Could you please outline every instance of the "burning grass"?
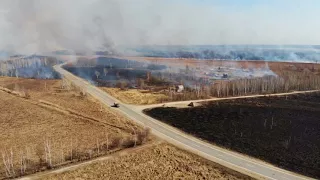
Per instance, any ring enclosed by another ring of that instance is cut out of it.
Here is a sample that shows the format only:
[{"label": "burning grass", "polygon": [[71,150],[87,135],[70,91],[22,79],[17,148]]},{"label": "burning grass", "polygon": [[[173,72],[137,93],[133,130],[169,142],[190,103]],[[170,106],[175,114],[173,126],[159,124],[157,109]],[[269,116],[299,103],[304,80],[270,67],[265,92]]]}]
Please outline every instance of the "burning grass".
[{"label": "burning grass", "polygon": [[27,78],[48,79],[58,79],[60,76],[53,70],[52,66],[57,64],[61,62],[60,61],[53,57],[41,56],[34,55],[30,56],[26,56],[15,58],[0,62],[0,75],[4,76],[19,77]]},{"label": "burning grass", "polygon": [[[320,64],[302,63],[269,62],[261,61],[228,61],[183,59],[165,58],[149,58],[129,57],[128,60],[113,58],[99,58],[92,60],[85,60],[65,66],[67,70],[97,85],[115,97],[126,103],[133,104],[149,104],[176,101],[200,99],[205,99],[215,97],[223,97],[281,93],[296,91],[314,90],[320,88]],[[122,90],[114,89],[115,86]],[[144,93],[146,89],[149,93]]]},{"label": "burning grass", "polygon": [[161,143],[129,154],[92,164],[67,172],[59,174],[46,176],[42,178],[51,180],[58,179],[126,179],[226,179],[230,180],[237,179],[251,179],[237,173],[231,173],[224,168],[191,154],[165,143]]}]

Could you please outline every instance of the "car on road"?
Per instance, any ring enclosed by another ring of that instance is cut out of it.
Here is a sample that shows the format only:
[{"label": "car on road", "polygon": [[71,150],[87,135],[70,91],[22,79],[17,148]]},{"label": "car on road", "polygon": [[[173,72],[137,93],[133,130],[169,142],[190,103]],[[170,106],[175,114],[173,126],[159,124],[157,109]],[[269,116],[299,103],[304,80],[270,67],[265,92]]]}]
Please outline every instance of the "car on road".
[{"label": "car on road", "polygon": [[120,107],[119,103],[114,102],[114,103],[111,107],[119,108]]}]

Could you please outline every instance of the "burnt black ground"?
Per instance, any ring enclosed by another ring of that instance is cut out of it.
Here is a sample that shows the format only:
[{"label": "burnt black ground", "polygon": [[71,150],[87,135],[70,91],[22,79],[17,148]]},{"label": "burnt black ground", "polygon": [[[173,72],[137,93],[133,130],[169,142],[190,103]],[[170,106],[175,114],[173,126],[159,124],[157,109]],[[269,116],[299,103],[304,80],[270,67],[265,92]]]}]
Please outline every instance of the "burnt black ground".
[{"label": "burnt black ground", "polygon": [[309,176],[320,178],[320,94],[309,94],[305,95],[293,95],[286,97],[270,97],[243,99],[214,102],[208,103],[201,107],[181,109],[166,107],[161,107],[144,111],[149,115],[166,123],[176,127],[186,132],[223,147],[264,160],[280,167]]}]

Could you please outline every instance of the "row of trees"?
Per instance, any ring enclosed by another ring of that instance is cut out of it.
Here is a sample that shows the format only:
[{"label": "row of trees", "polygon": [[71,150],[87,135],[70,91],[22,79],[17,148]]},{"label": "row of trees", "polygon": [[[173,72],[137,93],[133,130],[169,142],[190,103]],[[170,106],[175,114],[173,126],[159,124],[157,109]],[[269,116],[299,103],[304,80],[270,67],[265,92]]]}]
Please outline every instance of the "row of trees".
[{"label": "row of trees", "polygon": [[58,61],[56,58],[48,57],[31,57],[29,58],[24,58],[11,60],[0,62],[0,75],[9,76],[13,76],[13,75],[18,77],[19,75],[18,69],[21,68],[31,68],[29,67],[37,68],[45,66],[52,66],[58,63]]},{"label": "row of trees", "polygon": [[31,148],[26,148],[19,150],[15,150],[11,148],[7,150],[2,150],[1,156],[2,154],[3,171],[0,173],[8,178],[12,178],[19,177],[24,175],[33,173],[41,170],[54,168],[65,165],[70,163],[75,162],[92,159],[92,158],[108,154],[118,149],[123,149],[137,146],[145,143],[149,136],[151,130],[147,129],[141,130],[133,130],[132,135],[128,136],[116,136],[105,134],[105,138],[96,138],[94,145],[87,148],[79,149],[79,144],[80,142],[73,139],[69,142],[67,146],[60,142],[55,142],[49,139],[48,138],[44,139],[43,143]]},{"label": "row of trees", "polygon": [[203,84],[198,84],[193,87],[188,88],[182,93],[175,93],[171,91],[167,92],[167,94],[171,100],[183,100],[204,98],[217,97],[241,96],[257,94],[262,94],[281,93],[295,91],[299,91],[320,89],[320,76],[316,75],[312,73],[286,71],[288,72],[283,72],[281,76],[270,76],[258,78],[244,79],[238,79],[222,81],[217,81],[213,84],[209,85]]}]

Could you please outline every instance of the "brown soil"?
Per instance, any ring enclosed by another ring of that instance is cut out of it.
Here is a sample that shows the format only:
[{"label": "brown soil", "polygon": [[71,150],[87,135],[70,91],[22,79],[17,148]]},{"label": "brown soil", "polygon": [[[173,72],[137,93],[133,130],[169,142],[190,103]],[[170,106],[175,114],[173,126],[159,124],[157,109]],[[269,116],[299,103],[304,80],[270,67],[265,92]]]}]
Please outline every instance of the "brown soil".
[{"label": "brown soil", "polygon": [[124,156],[118,157],[88,165],[71,171],[44,177],[43,179],[48,179],[52,180],[57,179],[112,179],[230,179],[228,180],[237,179],[251,179],[237,173],[230,174],[230,172],[210,162],[165,143],[161,143]]},{"label": "brown soil", "polygon": [[161,103],[165,101],[168,101],[168,96],[165,95],[160,93],[154,93],[149,91],[143,90],[132,89],[126,90],[122,90],[118,88],[109,88],[101,87],[101,89],[102,89],[114,97],[127,104],[134,104],[141,105],[154,104]]}]

